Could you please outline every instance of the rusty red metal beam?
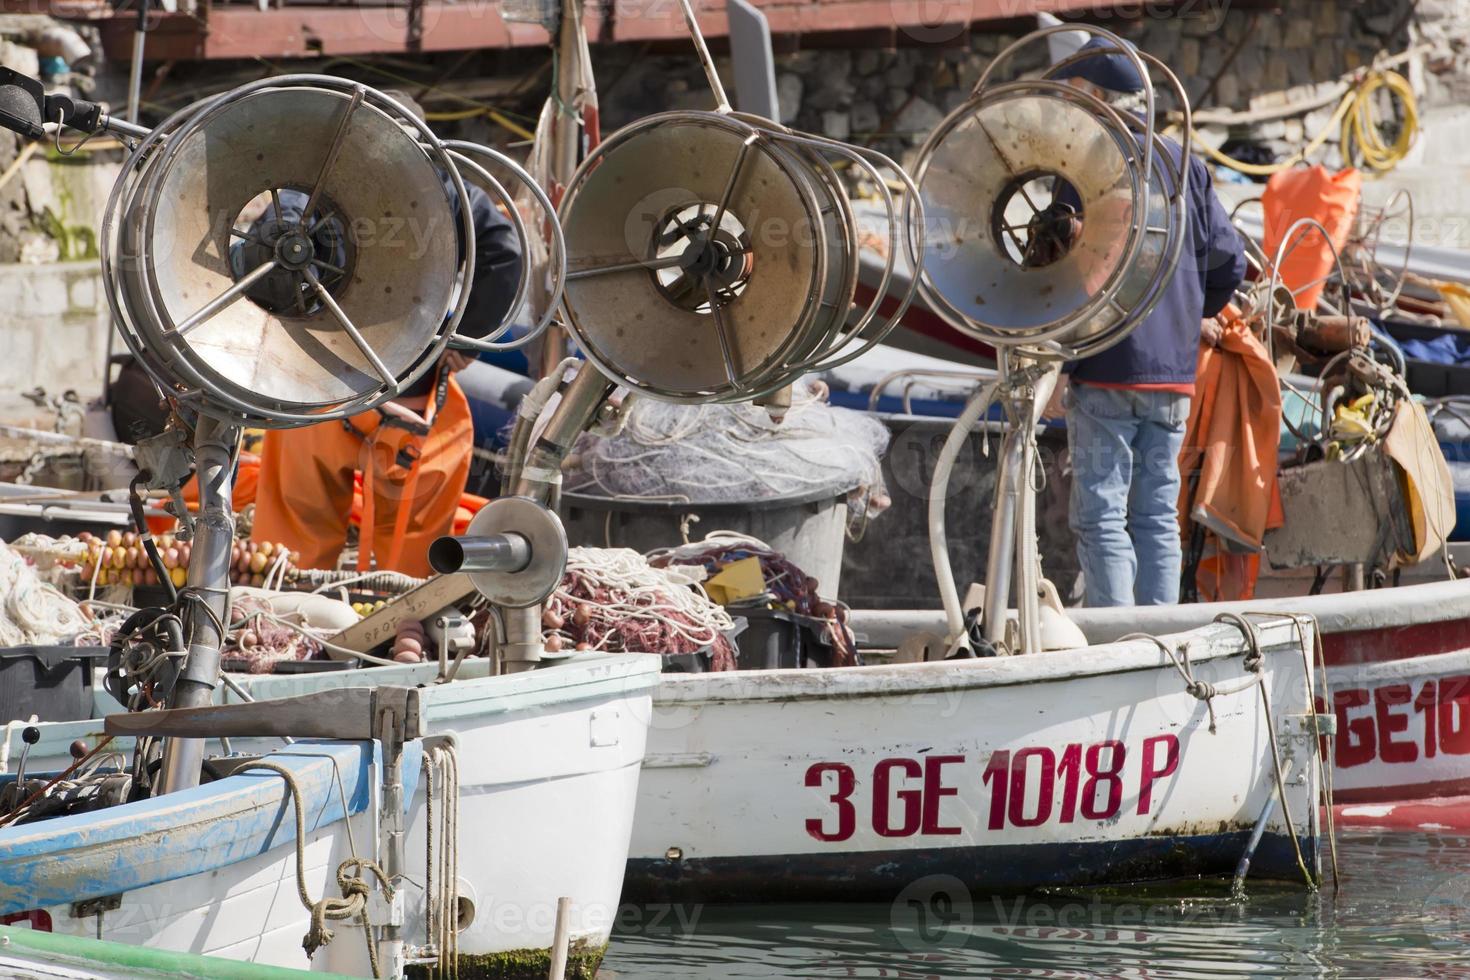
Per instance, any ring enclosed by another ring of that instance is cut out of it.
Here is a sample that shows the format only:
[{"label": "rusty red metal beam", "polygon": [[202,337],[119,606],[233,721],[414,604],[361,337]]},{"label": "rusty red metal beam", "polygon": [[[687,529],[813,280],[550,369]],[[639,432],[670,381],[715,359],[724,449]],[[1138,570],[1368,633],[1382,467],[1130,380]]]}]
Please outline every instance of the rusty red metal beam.
[{"label": "rusty red metal beam", "polygon": [[[409,5],[364,7],[291,5],[262,11],[250,4],[202,6],[197,14],[160,14],[148,46],[149,60],[276,59],[537,46],[549,43],[540,27],[505,22],[498,2],[479,0],[451,3],[424,0],[415,6],[417,25],[411,23]],[[1060,14],[1110,12],[1120,5],[1092,0],[810,0],[801,4],[783,0],[756,0],[770,19],[772,34],[793,36],[858,34],[887,36],[895,44],[943,44],[961,38],[970,25],[1011,20],[1044,11]],[[590,38],[602,41],[649,42],[684,39],[685,29],[677,0],[616,0],[610,10],[589,8],[585,19]],[[100,22],[108,57],[126,60],[130,57],[132,20],[125,16]],[[725,37],[729,31],[721,3],[705,2],[699,16],[701,29],[711,38]]]}]

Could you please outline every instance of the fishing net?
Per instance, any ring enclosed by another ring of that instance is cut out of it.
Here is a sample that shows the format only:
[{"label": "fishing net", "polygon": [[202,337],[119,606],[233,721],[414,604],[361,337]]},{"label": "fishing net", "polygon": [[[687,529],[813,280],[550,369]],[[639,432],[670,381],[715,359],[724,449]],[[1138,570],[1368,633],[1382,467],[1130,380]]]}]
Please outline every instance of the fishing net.
[{"label": "fishing net", "polygon": [[544,639],[552,652],[567,647],[604,651],[686,654],[708,650],[711,670],[731,670],[736,666],[735,648],[728,638],[735,625],[727,612],[709,599],[699,584],[704,575],[680,568],[654,568],[637,552],[629,549],[571,548],[562,582],[546,603],[543,614]]},{"label": "fishing net", "polygon": [[34,569],[20,553],[0,541],[0,646],[53,645],[67,641],[89,629],[91,622],[77,603],[68,598],[54,587],[42,581]]},{"label": "fishing net", "polygon": [[647,559],[653,567],[672,570],[683,567],[700,567],[707,580],[734,563],[749,559],[758,560],[766,592],[747,600],[759,606],[792,612],[819,624],[824,640],[833,650],[833,666],[852,666],[860,663],[854,634],[847,624],[848,610],[843,603],[823,599],[817,592],[818,583],[783,555],[756,539],[741,535],[728,533],[709,536],[703,541],[651,552]]},{"label": "fishing net", "polygon": [[607,437],[583,435],[564,472],[566,490],[597,497],[676,501],[694,504],[722,504],[781,498],[810,498],[848,494],[850,515],[855,521],[866,517],[874,501],[886,502],[880,462],[890,440],[886,427],[866,414],[827,405],[825,384],[807,381],[796,384],[790,409],[777,420],[764,407],[747,404],[688,405],[636,399],[619,434]]},{"label": "fishing net", "polygon": [[271,673],[277,663],[320,658],[323,647],[302,628],[277,615],[269,598],[259,596],[239,595],[232,598],[230,612],[230,629],[221,655],[231,669],[254,674]]}]

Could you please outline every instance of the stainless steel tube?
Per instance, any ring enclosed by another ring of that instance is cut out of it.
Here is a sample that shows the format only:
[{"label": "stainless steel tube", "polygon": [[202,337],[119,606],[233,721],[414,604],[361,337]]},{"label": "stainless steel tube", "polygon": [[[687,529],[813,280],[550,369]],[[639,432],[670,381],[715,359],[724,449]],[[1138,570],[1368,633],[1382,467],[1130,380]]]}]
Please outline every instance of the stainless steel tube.
[{"label": "stainless steel tube", "polygon": [[[239,428],[201,416],[196,433],[195,453],[200,502],[184,594],[198,597],[183,608],[187,632],[188,656],[167,705],[172,709],[210,705],[220,672],[220,648],[224,637],[220,627],[227,622],[229,613],[229,571],[234,532],[234,520],[231,505],[234,455],[239,437]],[[205,744],[204,740],[171,738],[165,747],[160,792],[169,793],[198,786]]]},{"label": "stainless steel tube", "polygon": [[435,540],[429,548],[428,559],[433,570],[441,574],[482,571],[517,572],[524,570],[531,561],[531,549],[528,540],[520,534],[507,533],[478,536],[444,537]]}]

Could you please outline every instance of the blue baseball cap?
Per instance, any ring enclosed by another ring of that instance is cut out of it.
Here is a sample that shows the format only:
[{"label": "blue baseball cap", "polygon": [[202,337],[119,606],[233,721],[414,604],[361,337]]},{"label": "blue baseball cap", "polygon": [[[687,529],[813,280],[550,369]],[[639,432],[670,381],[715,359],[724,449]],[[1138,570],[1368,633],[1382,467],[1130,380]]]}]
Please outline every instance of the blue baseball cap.
[{"label": "blue baseball cap", "polygon": [[[1135,93],[1143,91],[1144,84],[1133,61],[1109,39],[1099,36],[1094,36],[1078,49],[1077,55],[1089,55],[1064,68],[1049,77],[1059,79],[1079,77],[1106,90],[1121,93]],[[1137,49],[1131,41],[1122,40],[1131,49]],[[1090,54],[1099,50],[1111,53]]]}]

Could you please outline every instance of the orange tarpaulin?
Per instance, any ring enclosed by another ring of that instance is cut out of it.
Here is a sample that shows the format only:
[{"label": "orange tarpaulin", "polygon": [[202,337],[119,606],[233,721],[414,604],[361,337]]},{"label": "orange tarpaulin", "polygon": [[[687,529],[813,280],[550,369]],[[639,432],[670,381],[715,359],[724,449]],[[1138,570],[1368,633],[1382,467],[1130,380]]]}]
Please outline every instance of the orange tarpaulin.
[{"label": "orange tarpaulin", "polygon": [[348,522],[355,515],[361,529],[358,565],[422,576],[430,574],[426,551],[433,540],[454,530],[469,472],[473,445],[473,430],[467,399],[451,377],[444,403],[426,435],[417,435],[395,425],[387,425],[377,410],[351,417],[351,431],[339,422],[268,432],[263,449],[261,475],[252,536],[257,540],[280,542],[299,552],[303,568],[335,568],[346,539]]},{"label": "orange tarpaulin", "polygon": [[[464,492],[460,496],[454,517],[451,534],[462,535],[467,532],[470,521],[488,502],[487,498]],[[350,518],[351,524],[361,527],[363,513],[363,479],[360,471],[354,474],[354,487]]]},{"label": "orange tarpaulin", "polygon": [[1201,344],[1197,365],[1196,393],[1179,462],[1183,481],[1179,510],[1187,552],[1197,530],[1204,533],[1204,555],[1195,578],[1202,601],[1252,598],[1264,532],[1283,523],[1277,476],[1282,404],[1277,374],[1265,348],[1232,306],[1219,315],[1223,328],[1218,347]]},{"label": "orange tarpaulin", "polygon": [[[1347,241],[1358,211],[1363,180],[1361,172],[1351,168],[1334,173],[1319,165],[1282,170],[1270,178],[1261,199],[1264,216],[1263,244],[1266,255],[1274,261],[1278,248],[1295,222],[1307,218],[1315,219],[1326,229],[1332,246],[1340,252]],[[1333,267],[1332,251],[1319,232],[1305,230],[1291,237],[1297,243],[1283,260],[1279,278],[1295,295],[1297,309],[1314,309]]]}]

